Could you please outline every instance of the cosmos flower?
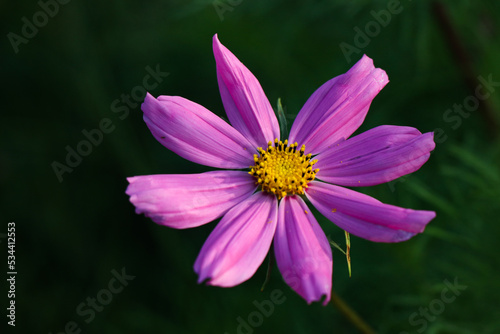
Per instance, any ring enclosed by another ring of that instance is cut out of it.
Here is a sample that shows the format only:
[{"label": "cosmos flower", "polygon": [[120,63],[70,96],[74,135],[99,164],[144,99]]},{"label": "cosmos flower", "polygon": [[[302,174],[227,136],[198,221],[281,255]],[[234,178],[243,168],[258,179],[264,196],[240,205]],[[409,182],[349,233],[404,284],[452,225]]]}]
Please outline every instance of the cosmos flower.
[{"label": "cosmos flower", "polygon": [[365,55],[347,72],[328,81],[312,94],[296,117],[287,140],[280,141],[280,128],[274,112],[258,80],[214,35],[213,48],[221,97],[230,125],[202,106],[179,96],[160,96],[156,99],[148,93],[142,106],[145,121],[153,135],[162,145],[184,158],[199,164],[224,169],[197,174],[136,176],[128,178],[129,185],[126,191],[137,212],[144,214],[158,224],[180,229],[196,227],[222,217],[202,247],[194,266],[200,282],[216,286],[231,287],[248,280],[263,262],[274,239],[274,252],[277,265],[286,283],[308,302],[323,300],[325,305],[330,300],[332,281],[332,256],[330,244],[306,201],[337,226],[356,236],[376,242],[402,242],[423,231],[427,223],[435,217],[435,212],[407,209],[382,203],[374,198],[343,187],[370,186],[390,181],[419,169],[428,159],[435,146],[432,133],[421,134],[416,128],[384,125],[349,138],[362,123],[373,99],[389,80],[385,71],[374,67],[371,59]]}]

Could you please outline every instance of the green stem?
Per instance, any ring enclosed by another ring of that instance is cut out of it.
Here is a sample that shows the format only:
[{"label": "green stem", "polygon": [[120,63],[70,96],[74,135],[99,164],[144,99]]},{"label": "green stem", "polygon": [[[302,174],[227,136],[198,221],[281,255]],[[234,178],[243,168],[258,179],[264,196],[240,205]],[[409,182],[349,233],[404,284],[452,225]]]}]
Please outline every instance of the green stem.
[{"label": "green stem", "polygon": [[374,334],[376,333],[357,313],[339,296],[332,290],[331,304],[352,324],[363,334]]}]

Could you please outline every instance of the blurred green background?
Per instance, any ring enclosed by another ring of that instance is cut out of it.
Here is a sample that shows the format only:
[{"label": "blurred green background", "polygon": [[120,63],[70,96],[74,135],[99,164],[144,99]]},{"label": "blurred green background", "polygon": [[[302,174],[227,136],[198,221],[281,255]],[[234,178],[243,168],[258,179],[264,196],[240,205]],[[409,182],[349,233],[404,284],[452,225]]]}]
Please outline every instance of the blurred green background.
[{"label": "blurred green background", "polygon": [[[500,333],[499,253],[500,221],[500,143],[496,137],[500,106],[500,3],[496,1],[442,1],[441,11],[430,1],[402,1],[398,6],[384,1],[252,1],[248,0],[192,1],[72,1],[47,8],[53,15],[44,22],[41,4],[34,1],[0,2],[2,19],[1,70],[3,102],[0,135],[1,242],[2,256],[2,322],[6,322],[7,222],[16,222],[16,326],[8,332],[42,333],[104,333],[238,333],[238,317],[247,320],[257,309],[254,303],[269,300],[271,291],[278,289],[286,299],[257,325],[240,333],[354,333],[358,331],[331,305],[324,307],[317,303],[309,305],[285,285],[275,267],[265,291],[259,292],[266,275],[266,264],[248,281],[230,290],[199,285],[192,267],[200,248],[216,222],[192,230],[172,230],[136,214],[125,193],[127,176],[170,173],[192,173],[210,170],[178,157],[155,141],[143,121],[140,108],[132,96],[128,106],[120,100],[124,94],[139,96],[148,67],[170,73],[151,91],[153,95],[179,95],[201,104],[224,118],[211,46],[214,33],[257,76],[273,106],[280,96],[291,121],[311,93],[325,81],[348,70],[365,53],[389,75],[390,83],[377,95],[359,132],[384,124],[415,126],[423,132],[439,131],[436,148],[429,161],[418,172],[390,183],[360,190],[387,203],[417,209],[435,210],[437,214],[424,233],[403,244],[376,244],[352,236],[352,278],[348,277],[345,256],[334,249],[333,289],[379,333]],[[74,150],[85,137],[82,131],[95,129],[107,118],[112,128],[81,162],[58,179],[53,169],[54,160],[64,165],[68,146]],[[473,105],[477,76],[493,80],[491,95],[478,107]],[[106,293],[114,271],[120,272],[135,276],[118,294]],[[342,247],[346,244],[341,230],[315,212],[327,235]],[[91,317],[87,298],[113,298]],[[32,24],[34,15],[40,26],[31,38],[23,37],[24,16]],[[443,296],[448,281],[468,288]],[[467,114],[446,111],[469,102]],[[372,36],[363,42],[355,37],[367,28]],[[391,12],[390,21],[375,21],[382,11]],[[347,57],[339,45],[356,47]]]}]

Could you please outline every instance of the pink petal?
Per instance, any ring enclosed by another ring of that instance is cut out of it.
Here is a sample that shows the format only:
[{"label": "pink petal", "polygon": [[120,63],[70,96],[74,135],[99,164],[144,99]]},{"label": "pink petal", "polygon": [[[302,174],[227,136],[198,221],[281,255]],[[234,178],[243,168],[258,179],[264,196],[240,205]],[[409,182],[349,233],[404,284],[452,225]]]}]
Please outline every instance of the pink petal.
[{"label": "pink petal", "polygon": [[254,146],[237,131],[219,117],[200,105],[181,97],[171,96],[161,96],[156,99],[148,93],[142,106],[145,121],[155,138],[163,145],[180,156],[196,163],[219,168],[248,168],[253,162],[253,155],[256,151]]},{"label": "pink petal", "polygon": [[314,167],[320,169],[316,176],[320,179],[327,182],[345,186],[370,186],[387,182],[417,170],[430,158],[430,153],[435,147],[432,133],[421,134],[416,128],[386,125],[377,127],[335,145],[317,156],[318,161]]},{"label": "pink petal", "polygon": [[253,143],[255,147],[266,147],[268,142],[280,137],[279,126],[277,119],[271,106],[260,84],[253,74],[223,45],[219,41],[217,35],[213,36],[213,48],[217,69],[217,74],[220,92],[223,104],[231,124]]},{"label": "pink petal", "polygon": [[365,239],[377,242],[398,242],[406,240],[423,231],[427,223],[435,217],[435,212],[429,211],[407,209],[382,203],[371,197],[348,189],[316,181],[312,181],[306,191],[306,196],[317,209],[326,217],[338,226],[352,234]]},{"label": "pink petal", "polygon": [[316,301],[320,301],[322,297],[326,296],[323,304],[326,305],[330,299],[332,283],[332,255],[329,243],[323,231],[304,201],[299,196],[286,196],[280,202],[278,214],[278,224],[274,241],[276,261],[280,271],[287,284],[309,303]]},{"label": "pink petal", "polygon": [[215,228],[206,241],[193,267],[199,276],[198,283],[208,280],[208,284],[223,287],[231,287],[246,281],[254,274],[265,258],[269,250],[274,235],[277,222],[277,201],[275,197],[264,193],[258,192],[228,211]]},{"label": "pink petal", "polygon": [[306,145],[306,153],[318,154],[331,145],[347,138],[362,124],[372,101],[377,94],[389,82],[385,71],[374,67],[372,59],[364,55],[348,72],[332,79],[324,84],[312,94],[299,113],[291,128],[289,142],[296,142],[300,145]]},{"label": "pink petal", "polygon": [[143,213],[158,224],[180,229],[195,227],[212,221],[220,217],[232,207],[250,197],[256,188],[254,178],[246,172],[240,171],[213,171],[200,174],[182,175],[152,175],[131,177],[127,178],[130,184],[126,191],[135,207],[138,214]]}]

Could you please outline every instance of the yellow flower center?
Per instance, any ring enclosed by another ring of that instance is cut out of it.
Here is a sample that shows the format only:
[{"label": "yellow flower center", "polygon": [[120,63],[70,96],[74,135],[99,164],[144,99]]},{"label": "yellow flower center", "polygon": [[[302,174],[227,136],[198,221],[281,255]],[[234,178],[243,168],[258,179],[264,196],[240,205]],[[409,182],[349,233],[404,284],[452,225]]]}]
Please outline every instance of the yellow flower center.
[{"label": "yellow flower center", "polygon": [[254,176],[257,180],[256,184],[260,185],[262,190],[276,195],[278,200],[288,195],[292,195],[296,194],[303,195],[305,189],[310,181],[314,180],[315,176],[319,169],[312,169],[317,160],[311,160],[311,154],[304,155],[306,145],[302,145],[301,149],[297,150],[298,144],[295,143],[288,146],[288,139],[283,142],[275,138],[274,145],[270,140],[266,151],[259,147],[258,150],[260,155],[254,154],[255,166],[250,166],[251,170],[249,173]]}]

